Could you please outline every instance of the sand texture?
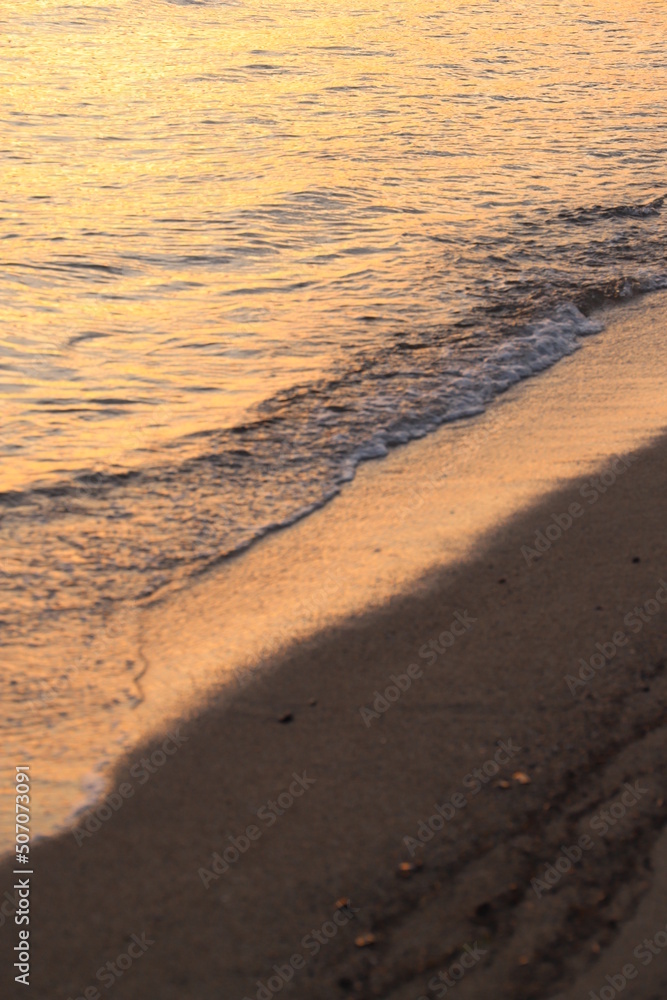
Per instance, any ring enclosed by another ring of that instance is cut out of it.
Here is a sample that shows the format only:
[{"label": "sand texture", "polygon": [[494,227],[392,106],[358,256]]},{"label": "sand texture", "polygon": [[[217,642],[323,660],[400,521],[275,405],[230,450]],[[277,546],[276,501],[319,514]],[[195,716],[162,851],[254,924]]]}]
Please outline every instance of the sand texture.
[{"label": "sand texture", "polygon": [[[506,524],[471,560],[423,580],[419,590],[317,636],[189,720],[146,774],[139,761],[163,745],[164,735],[120,764],[112,786],[131,785],[132,795],[89,837],[85,826],[35,848],[31,938],[34,959],[30,996],[52,1000],[82,996],[87,986],[108,993],[97,972],[129,949],[133,934],[148,944],[108,988],[117,998],[238,998],[274,995],[276,965],[290,981],[279,992],[296,998],[381,997],[394,1000],[445,995],[439,975],[465,954],[470,965],[456,985],[456,997],[511,999],[589,996],[630,962],[638,969],[623,996],[646,999],[666,995],[667,948],[643,964],[632,950],[667,926],[665,847],[658,839],[665,820],[667,602],[665,520],[667,441],[637,453],[593,503],[576,481]],[[547,889],[531,883],[581,841],[587,848]],[[583,510],[537,558],[535,539],[574,505]],[[573,694],[567,681],[598,651],[614,651]],[[410,687],[365,715],[361,713],[413,664]],[[8,963],[15,933],[8,921],[2,933],[3,963]],[[430,837],[421,822],[436,814],[439,805],[444,826]],[[211,856],[226,852],[228,870],[215,873]]]}]

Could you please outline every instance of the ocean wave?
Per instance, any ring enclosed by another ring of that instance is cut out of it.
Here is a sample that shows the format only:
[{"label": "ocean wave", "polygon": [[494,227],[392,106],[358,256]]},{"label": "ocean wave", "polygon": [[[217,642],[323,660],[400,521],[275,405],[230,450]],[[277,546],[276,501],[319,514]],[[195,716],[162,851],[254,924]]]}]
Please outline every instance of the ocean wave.
[{"label": "ocean wave", "polygon": [[84,473],[59,483],[0,495],[0,532],[13,552],[27,546],[38,529],[41,551],[28,562],[16,559],[0,581],[4,641],[16,641],[27,627],[38,644],[35,616],[51,623],[66,612],[92,617],[112,601],[151,599],[166,587],[177,586],[224,558],[241,551],[268,532],[286,526],[330,500],[352,478],[360,462],[384,456],[389,449],[429,433],[443,423],[482,413],[499,394],[577,350],[585,338],[600,332],[603,325],[570,302],[562,302],[549,312],[513,329],[488,330],[474,342],[422,341],[421,350],[387,349],[382,356],[361,358],[343,374],[282,392],[258,407],[253,418],[234,428],[204,435],[201,452],[185,461],[116,473]]}]

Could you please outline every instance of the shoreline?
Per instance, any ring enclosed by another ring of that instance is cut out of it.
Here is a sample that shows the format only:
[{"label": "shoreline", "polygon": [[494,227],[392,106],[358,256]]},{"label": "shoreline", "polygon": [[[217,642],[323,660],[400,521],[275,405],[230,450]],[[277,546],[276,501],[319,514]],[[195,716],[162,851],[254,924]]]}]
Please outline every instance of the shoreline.
[{"label": "shoreline", "polygon": [[[133,934],[154,942],[113,985],[117,997],[233,997],[254,999],[279,969],[291,969],[289,996],[409,1000],[438,995],[428,982],[477,948],[484,952],[456,986],[462,1000],[579,999],[579,981],[598,991],[614,974],[633,930],[667,914],[660,892],[667,864],[660,834],[667,818],[664,770],[667,633],[665,511],[667,439],[648,428],[667,421],[659,360],[642,357],[627,313],[616,345],[600,339],[588,364],[583,352],[505,396],[505,401],[465,428],[452,426],[364,468],[342,496],[289,531],[275,535],[189,592],[142,612],[140,644],[150,666],[143,680],[159,736],[136,745],[114,768],[103,815],[36,845],[31,932],[35,957],[31,979],[33,996],[66,1000],[96,983],[96,970],[125,952]],[[667,976],[657,958],[633,987],[638,1000],[665,989]],[[664,295],[633,311],[639,325],[653,314],[653,334],[664,328]],[[587,409],[563,406],[576,387],[587,389]],[[12,932],[2,934],[3,970],[11,968]],[[323,568],[346,568],[336,587],[323,584]],[[547,889],[533,885],[552,871],[561,876]],[[533,433],[548,455],[531,453]],[[608,459],[609,442],[626,463]],[[494,482],[493,496],[480,490],[481,481]],[[13,882],[5,863],[1,891]]]},{"label": "shoreline", "polygon": [[[96,635],[73,624],[64,641],[42,651],[39,674],[60,677],[63,663],[73,665],[50,701],[32,701],[32,714],[9,734],[8,760],[32,747],[38,761],[43,729],[48,726],[58,743],[58,766],[43,774],[37,829],[47,836],[64,827],[97,793],[118,756],[194,707],[203,706],[218,688],[262,670],[288,647],[412,589],[437,568],[471,558],[499,526],[570,479],[602,469],[612,453],[623,454],[649,441],[667,422],[667,403],[662,388],[667,380],[667,363],[660,348],[667,293],[657,293],[605,311],[606,331],[544,374],[515,385],[481,416],[446,424],[429,436],[394,450],[380,461],[364,463],[334,500],[288,528],[268,535],[245,552],[210,570],[186,589],[151,602],[113,609]],[[18,649],[6,668],[39,684],[32,650],[27,660]],[[92,670],[99,691],[91,698],[88,686]],[[81,702],[86,706],[85,727],[79,719]],[[542,453],[536,453],[534,442],[541,439]]]}]

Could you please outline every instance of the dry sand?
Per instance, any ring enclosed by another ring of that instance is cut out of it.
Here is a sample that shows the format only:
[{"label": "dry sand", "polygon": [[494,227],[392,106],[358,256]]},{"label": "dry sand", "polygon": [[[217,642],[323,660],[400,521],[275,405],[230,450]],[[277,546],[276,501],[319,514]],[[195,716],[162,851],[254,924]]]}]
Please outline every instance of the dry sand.
[{"label": "dry sand", "polygon": [[[32,985],[14,988],[8,975],[17,928],[7,919],[0,930],[0,966],[8,995],[63,1000],[80,996],[178,1000],[378,997],[395,1000],[455,995],[463,1000],[547,1000],[551,997],[650,1000],[667,996],[667,947],[652,955],[641,941],[661,941],[667,923],[665,818],[667,598],[667,544],[664,531],[667,487],[667,438],[634,452],[626,464],[607,465],[608,487],[592,486],[589,471],[506,521],[471,554],[422,576],[418,585],[304,640],[182,723],[180,747],[158,737],[119,764],[110,788],[133,792],[89,837],[90,816],[74,831],[35,846],[31,908]],[[525,551],[576,503],[581,512],[538,558]],[[375,716],[361,713],[413,664],[411,685]],[[566,680],[597,652],[596,643],[614,651],[573,694]],[[438,805],[447,818],[415,854],[413,844]],[[429,656],[425,644],[450,631],[462,633]],[[215,874],[211,856],[227,851],[228,870]],[[296,798],[295,775],[314,782]],[[629,962],[638,974],[616,989]],[[461,981],[433,981],[450,968]],[[148,774],[140,760],[157,752]],[[5,867],[1,889],[14,881]],[[235,861],[230,837],[243,849]],[[498,757],[499,740],[513,750]],[[573,847],[587,836],[580,859]],[[290,977],[284,986],[274,966]]]}]

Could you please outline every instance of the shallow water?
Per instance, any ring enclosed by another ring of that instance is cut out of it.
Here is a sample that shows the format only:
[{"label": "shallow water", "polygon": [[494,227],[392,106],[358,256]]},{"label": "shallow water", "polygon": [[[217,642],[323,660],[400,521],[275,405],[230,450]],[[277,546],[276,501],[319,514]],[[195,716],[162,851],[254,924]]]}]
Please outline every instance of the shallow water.
[{"label": "shallow water", "polygon": [[[444,11],[424,2],[315,2],[303,7],[261,2],[23,2],[0,13],[0,154],[3,164],[0,210],[0,317],[2,642],[25,651],[21,689],[33,698],[59,666],[48,663],[49,648],[78,622],[95,636],[111,604],[156,594],[333,496],[361,460],[464,414],[479,412],[502,390],[575,350],[597,327],[575,309],[666,283],[664,177],[667,10],[658,2],[448,2]],[[121,697],[137,697],[133,682]]]}]

